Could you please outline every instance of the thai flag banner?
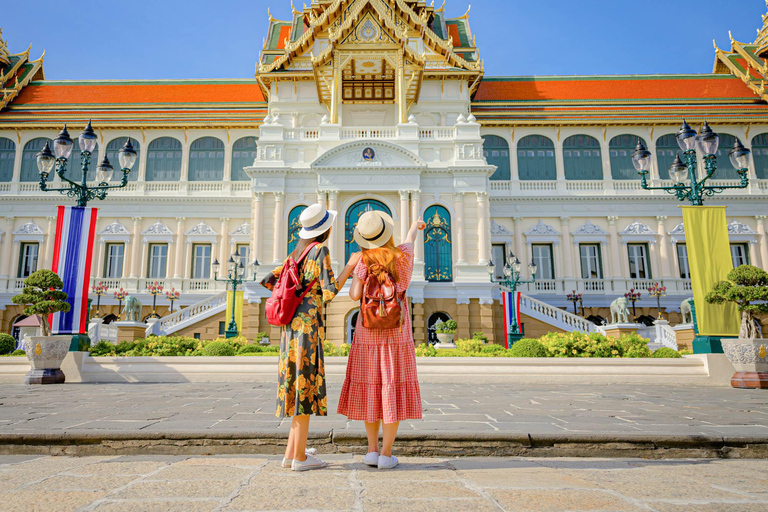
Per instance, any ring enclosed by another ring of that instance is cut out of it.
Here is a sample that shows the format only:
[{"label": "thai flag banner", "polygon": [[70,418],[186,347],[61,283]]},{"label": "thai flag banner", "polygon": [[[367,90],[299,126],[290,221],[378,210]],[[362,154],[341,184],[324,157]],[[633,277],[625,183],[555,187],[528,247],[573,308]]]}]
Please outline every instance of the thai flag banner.
[{"label": "thai flag banner", "polygon": [[53,272],[57,273],[64,283],[63,291],[68,295],[67,301],[71,307],[69,312],[52,314],[49,319],[53,335],[87,333],[88,294],[94,241],[96,229],[97,209],[92,207],[58,206],[57,221],[52,268]]},{"label": "thai flag banner", "polygon": [[504,292],[502,294],[504,313],[505,343],[506,348],[509,349],[509,335],[512,318],[514,318],[517,325],[517,332],[522,332],[522,327],[520,321],[520,308],[521,292],[515,292],[514,295],[510,292]]}]

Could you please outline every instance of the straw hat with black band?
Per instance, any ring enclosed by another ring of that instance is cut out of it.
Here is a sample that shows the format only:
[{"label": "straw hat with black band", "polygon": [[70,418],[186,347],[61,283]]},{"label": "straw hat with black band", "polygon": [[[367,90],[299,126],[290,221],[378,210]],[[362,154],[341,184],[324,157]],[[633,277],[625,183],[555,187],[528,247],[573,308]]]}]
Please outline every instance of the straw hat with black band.
[{"label": "straw hat with black band", "polygon": [[316,203],[306,208],[300,216],[299,220],[302,228],[299,232],[300,239],[312,239],[317,237],[329,230],[332,226],[337,215],[337,211],[328,210],[323,206]]},{"label": "straw hat with black band", "polygon": [[354,234],[354,241],[363,249],[374,249],[384,246],[392,237],[394,230],[394,222],[390,215],[381,211],[371,211],[364,213],[359,219]]}]

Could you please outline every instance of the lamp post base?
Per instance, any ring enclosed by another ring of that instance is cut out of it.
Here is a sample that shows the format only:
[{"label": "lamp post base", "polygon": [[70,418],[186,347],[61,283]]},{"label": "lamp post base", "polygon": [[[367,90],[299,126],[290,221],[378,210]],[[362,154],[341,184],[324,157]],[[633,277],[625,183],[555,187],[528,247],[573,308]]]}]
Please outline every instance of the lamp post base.
[{"label": "lamp post base", "polygon": [[518,341],[524,337],[524,333],[514,333],[508,335],[508,348],[510,348]]},{"label": "lamp post base", "polygon": [[724,353],[721,341],[723,339],[732,339],[737,337],[713,336],[696,335],[693,341],[692,346],[694,354],[719,354]]},{"label": "lamp post base", "polygon": [[234,338],[238,336],[238,331],[237,326],[235,322],[231,322],[228,326],[228,327],[225,333],[225,338],[227,339]]}]

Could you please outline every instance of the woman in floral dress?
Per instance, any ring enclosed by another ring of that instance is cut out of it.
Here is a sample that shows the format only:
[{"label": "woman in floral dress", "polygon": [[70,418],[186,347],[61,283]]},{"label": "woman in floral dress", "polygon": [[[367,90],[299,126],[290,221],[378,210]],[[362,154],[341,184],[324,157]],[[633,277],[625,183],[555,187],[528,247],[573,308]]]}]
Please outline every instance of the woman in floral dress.
[{"label": "woman in floral dress", "polygon": [[[283,465],[298,472],[327,466],[324,462],[314,457],[315,451],[306,449],[310,415],[327,416],[327,403],[324,366],[323,344],[325,337],[325,329],[323,323],[323,309],[336,295],[351,274],[360,256],[352,257],[337,281],[334,277],[328,249],[323,243],[328,239],[336,215],[336,211],[329,211],[317,203],[307,208],[300,217],[302,229],[299,233],[300,240],[293,254],[297,260],[307,247],[314,244],[303,261],[299,263],[302,293],[311,284],[311,289],[299,306],[290,324],[281,328],[280,350],[276,417],[293,417]],[[275,287],[282,270],[282,265],[269,273],[261,284],[271,291]]]}]

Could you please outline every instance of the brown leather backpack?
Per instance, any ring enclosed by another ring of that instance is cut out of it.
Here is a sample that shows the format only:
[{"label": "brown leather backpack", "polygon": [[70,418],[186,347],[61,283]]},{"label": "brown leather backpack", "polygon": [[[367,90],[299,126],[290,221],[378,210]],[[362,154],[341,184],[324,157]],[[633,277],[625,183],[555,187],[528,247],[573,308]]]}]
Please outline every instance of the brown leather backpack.
[{"label": "brown leather backpack", "polygon": [[379,281],[378,277],[370,272],[364,285],[361,304],[361,313],[363,326],[370,329],[396,329],[402,327],[404,312],[403,302],[405,294],[397,292],[396,283],[390,274],[384,270],[382,270],[386,277],[383,283]]}]

